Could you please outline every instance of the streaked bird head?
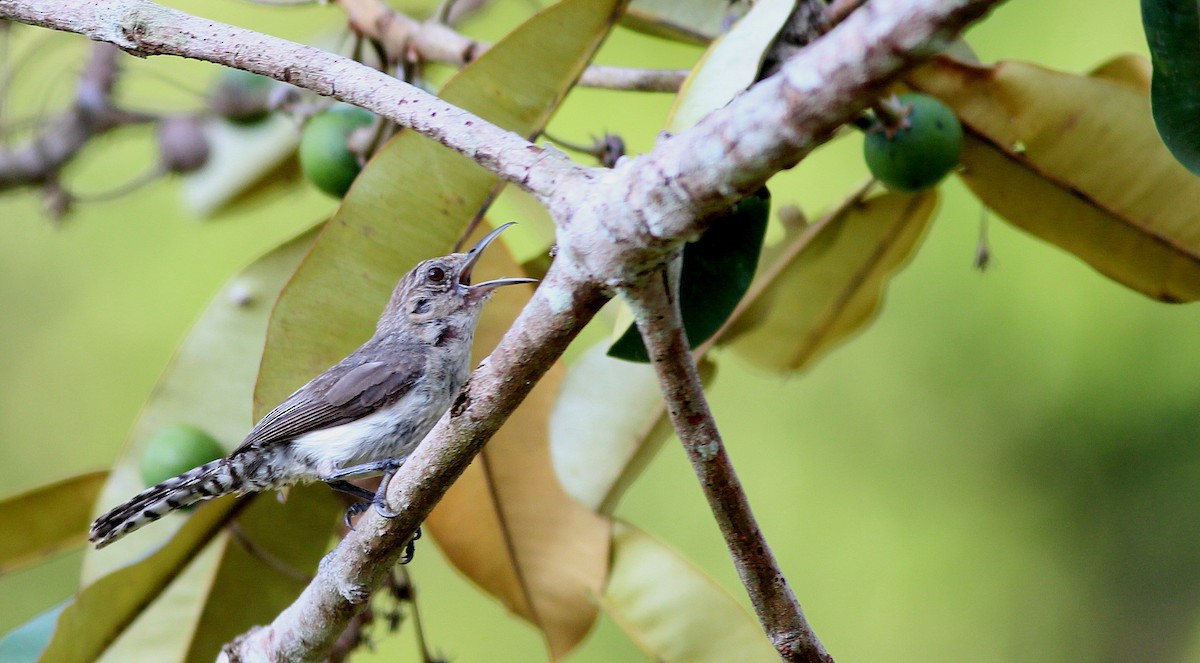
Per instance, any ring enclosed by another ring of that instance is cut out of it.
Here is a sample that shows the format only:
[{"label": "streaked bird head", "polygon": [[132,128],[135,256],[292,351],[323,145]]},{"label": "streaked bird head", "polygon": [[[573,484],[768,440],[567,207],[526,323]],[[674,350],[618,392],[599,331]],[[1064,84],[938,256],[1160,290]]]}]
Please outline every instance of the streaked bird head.
[{"label": "streaked bird head", "polygon": [[502,286],[536,282],[536,279],[520,277],[498,279],[472,284],[471,279],[475,267],[484,250],[506,229],[515,223],[509,222],[497,228],[484,237],[466,253],[458,253],[422,261],[397,284],[387,308],[379,322],[379,332],[400,328],[409,328],[447,320],[465,315],[472,324],[479,313],[483,303],[494,290]]}]

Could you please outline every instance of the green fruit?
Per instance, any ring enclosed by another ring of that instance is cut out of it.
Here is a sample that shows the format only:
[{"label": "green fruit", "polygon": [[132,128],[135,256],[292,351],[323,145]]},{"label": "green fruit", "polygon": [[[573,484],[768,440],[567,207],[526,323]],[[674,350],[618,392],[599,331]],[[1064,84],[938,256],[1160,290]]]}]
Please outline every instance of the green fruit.
[{"label": "green fruit", "polygon": [[939,100],[923,94],[910,93],[899,96],[899,105],[908,110],[900,127],[887,127],[877,119],[867,133],[864,142],[864,157],[871,172],[877,179],[890,189],[903,192],[914,192],[934,186],[959,163],[963,144],[962,127],[954,112]]},{"label": "green fruit", "polygon": [[314,115],[304,127],[299,150],[301,170],[305,177],[322,191],[339,198],[345,195],[361,168],[357,156],[348,148],[348,138],[355,129],[369,125],[375,117],[370,112],[353,106],[337,106]]},{"label": "green fruit", "polygon": [[215,439],[206,432],[194,426],[186,424],[177,424],[162,428],[148,441],[141,457],[140,468],[143,481],[147,487],[154,485],[211,461],[226,456],[225,450]]},{"label": "green fruit", "polygon": [[277,83],[272,79],[239,69],[225,69],[218,77],[209,98],[209,105],[215,113],[236,124],[249,125],[260,122],[269,116],[270,110],[268,106],[272,89]]}]

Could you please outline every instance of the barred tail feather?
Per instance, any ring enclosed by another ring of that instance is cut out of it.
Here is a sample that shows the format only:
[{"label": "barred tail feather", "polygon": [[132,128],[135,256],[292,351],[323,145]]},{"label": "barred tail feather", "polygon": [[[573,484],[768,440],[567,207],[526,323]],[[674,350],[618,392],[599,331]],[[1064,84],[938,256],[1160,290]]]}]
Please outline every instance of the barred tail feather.
[{"label": "barred tail feather", "polygon": [[131,532],[159,519],[173,511],[199,502],[246,489],[246,482],[228,458],[222,458],[191,470],[145,490],[129,500],[96,519],[91,526],[89,539],[97,548],[101,548]]}]

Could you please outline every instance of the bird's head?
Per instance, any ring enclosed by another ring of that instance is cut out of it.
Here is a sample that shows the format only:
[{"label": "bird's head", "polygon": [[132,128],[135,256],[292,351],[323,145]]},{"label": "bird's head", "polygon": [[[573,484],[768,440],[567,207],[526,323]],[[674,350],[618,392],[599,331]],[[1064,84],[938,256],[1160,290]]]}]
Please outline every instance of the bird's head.
[{"label": "bird's head", "polygon": [[515,223],[509,222],[493,230],[468,251],[422,261],[397,284],[387,308],[379,323],[379,332],[398,325],[408,327],[445,321],[465,315],[471,324],[478,315],[483,303],[495,289],[507,285],[536,282],[536,279],[520,277],[498,279],[472,284],[471,279],[474,268],[485,249],[506,229]]}]

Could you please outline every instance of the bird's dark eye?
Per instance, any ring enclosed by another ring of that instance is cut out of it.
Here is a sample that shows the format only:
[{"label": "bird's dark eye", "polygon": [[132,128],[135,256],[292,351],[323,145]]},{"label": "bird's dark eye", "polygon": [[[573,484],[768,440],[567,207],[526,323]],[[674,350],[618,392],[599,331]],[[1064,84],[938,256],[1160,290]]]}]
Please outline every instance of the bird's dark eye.
[{"label": "bird's dark eye", "polygon": [[445,270],[439,267],[430,267],[427,271],[426,275],[428,280],[435,283],[443,281],[446,276]]}]

